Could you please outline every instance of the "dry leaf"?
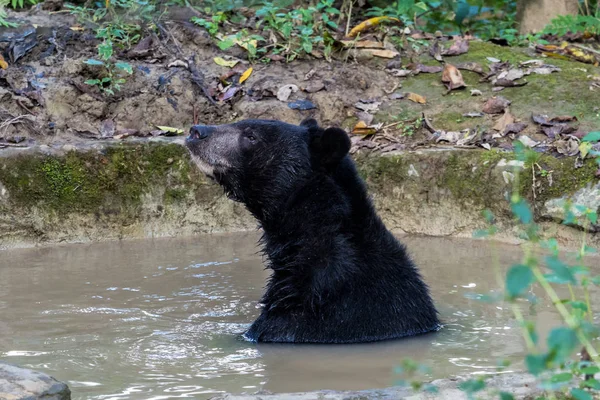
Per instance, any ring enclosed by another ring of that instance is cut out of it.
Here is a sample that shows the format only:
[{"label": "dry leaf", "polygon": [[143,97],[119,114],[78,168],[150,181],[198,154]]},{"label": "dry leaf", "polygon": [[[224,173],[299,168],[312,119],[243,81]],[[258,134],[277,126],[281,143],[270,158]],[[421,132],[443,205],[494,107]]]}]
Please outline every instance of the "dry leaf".
[{"label": "dry leaf", "polygon": [[240,85],[241,84],[249,78],[253,71],[253,69],[254,68],[250,67],[242,74],[239,80]]},{"label": "dry leaf", "polygon": [[2,55],[0,53],[0,68],[2,69],[6,69],[8,68],[8,64],[4,59]]},{"label": "dry leaf", "polygon": [[453,90],[466,87],[462,75],[458,69],[454,66],[450,64],[445,64],[442,74],[442,81],[446,86],[448,90]]},{"label": "dry leaf", "polygon": [[221,57],[215,57],[213,60],[217,65],[231,68],[235,66],[239,61],[240,60],[226,60]]},{"label": "dry leaf", "polygon": [[343,41],[339,41],[346,47],[351,48],[365,48],[384,49],[385,47],[383,43],[381,42],[369,40],[354,41],[350,40],[341,40]]},{"label": "dry leaf", "polygon": [[406,97],[410,100],[414,102],[422,104],[426,104],[426,99],[425,97],[415,93],[408,93]]},{"label": "dry leaf", "polygon": [[296,92],[299,90],[298,86],[297,86],[293,84],[283,85],[278,91],[277,94],[278,101],[279,100],[284,102],[288,100],[291,94]]},{"label": "dry leaf", "polygon": [[491,98],[487,100],[483,107],[482,112],[489,114],[499,114],[503,112],[508,105],[510,105],[510,101],[505,98],[501,96],[497,96]]},{"label": "dry leaf", "polygon": [[454,56],[462,54],[467,53],[469,48],[469,42],[466,40],[462,38],[458,38],[451,46],[449,49],[443,51],[441,54],[445,56]]},{"label": "dry leaf", "polygon": [[514,116],[512,115],[508,109],[506,109],[503,115],[498,119],[496,123],[493,127],[492,129],[493,129],[499,132],[505,132],[505,131],[507,127],[515,122]]},{"label": "dry leaf", "polygon": [[377,132],[376,128],[369,126],[364,122],[363,121],[359,121],[354,127],[351,133],[353,134],[362,135],[371,135],[376,133]]},{"label": "dry leaf", "polygon": [[395,51],[389,50],[371,50],[370,53],[374,56],[383,58],[387,58],[391,59],[399,55],[399,53]]},{"label": "dry leaf", "polygon": [[384,16],[377,17],[371,18],[362,22],[356,26],[349,32],[348,37],[352,38],[357,36],[358,34],[363,32],[371,27],[377,26],[383,22],[389,22],[391,21],[396,22],[400,22],[399,19]]},{"label": "dry leaf", "polygon": [[527,124],[523,123],[513,123],[508,125],[507,125],[504,131],[504,135],[509,134],[515,134],[519,133],[524,130],[527,126]]},{"label": "dry leaf", "polygon": [[84,27],[80,26],[73,26],[69,28],[70,30],[75,31],[84,31],[85,29]]}]

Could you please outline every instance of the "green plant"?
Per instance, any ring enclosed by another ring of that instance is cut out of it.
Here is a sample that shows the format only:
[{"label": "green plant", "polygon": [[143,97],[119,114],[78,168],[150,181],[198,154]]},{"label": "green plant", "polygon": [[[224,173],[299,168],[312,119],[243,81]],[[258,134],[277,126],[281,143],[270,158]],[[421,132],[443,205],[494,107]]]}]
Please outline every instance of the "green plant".
[{"label": "green plant", "polygon": [[[519,144],[515,146],[516,159],[523,163],[523,169],[516,164],[514,171],[513,190],[509,201],[511,209],[522,236],[525,240],[522,246],[524,250],[521,262],[511,266],[503,277],[499,263],[494,263],[494,273],[499,286],[505,288],[500,296],[497,292],[476,294],[468,297],[491,303],[503,301],[509,305],[522,330],[523,337],[528,353],[523,360],[528,372],[537,377],[541,388],[545,390],[545,395],[536,399],[563,399],[590,400],[600,393],[600,382],[592,376],[600,371],[600,358],[594,342],[600,335],[600,331],[593,318],[590,292],[600,285],[600,275],[594,276],[586,257],[597,251],[587,245],[587,233],[591,225],[598,225],[598,211],[570,202],[564,204],[564,224],[579,223],[582,227],[581,241],[572,261],[568,263],[558,247],[558,242],[555,238],[544,239],[540,233],[540,227],[535,223],[533,211],[527,199],[522,196],[519,182],[524,172],[538,168],[542,177],[549,172],[539,166],[540,154]],[[535,322],[526,319],[521,309],[523,302],[529,302],[531,307],[535,307],[539,301],[530,290],[535,284],[541,288],[562,319],[562,324],[551,329],[542,346]],[[486,388],[485,379],[477,378],[464,381],[458,386],[471,398]],[[483,214],[488,223],[488,228],[475,232],[475,237],[490,237],[497,232],[494,215],[488,209]],[[414,372],[422,369],[404,361],[398,371],[412,378],[411,385],[415,390],[423,390],[424,386],[420,381],[414,381]],[[600,142],[600,131],[590,133],[582,139],[582,143],[590,143],[587,155],[595,157],[595,161],[600,167],[600,151],[594,151],[592,143]],[[499,392],[497,397],[503,400],[514,399],[511,394]],[[581,349],[581,358],[574,358],[575,353]],[[502,362],[501,368],[508,366],[507,362]],[[568,293],[564,298],[560,293]]]},{"label": "green plant", "polygon": [[596,35],[600,34],[600,11],[593,15],[565,15],[554,18],[549,25],[544,28],[543,33],[548,34],[552,34],[562,36],[568,33],[580,33],[592,35]]},{"label": "green plant", "polygon": [[10,0],[0,0],[0,27],[17,27],[18,25],[17,23],[11,22],[7,20],[8,16],[6,12],[5,7],[9,4]]},{"label": "green plant", "polygon": [[211,17],[210,20],[202,18],[196,17],[192,17],[191,21],[196,24],[202,27],[206,28],[210,35],[214,37],[219,32],[219,27],[223,22],[227,21],[227,17],[225,13],[221,12],[218,12]]}]

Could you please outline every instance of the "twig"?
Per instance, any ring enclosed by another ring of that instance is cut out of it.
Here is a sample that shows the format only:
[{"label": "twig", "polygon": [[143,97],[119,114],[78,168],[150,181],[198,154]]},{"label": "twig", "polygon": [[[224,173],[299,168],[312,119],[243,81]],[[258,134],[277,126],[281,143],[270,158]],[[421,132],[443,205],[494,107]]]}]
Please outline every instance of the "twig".
[{"label": "twig", "polygon": [[195,59],[195,55],[192,55],[188,60],[188,67],[190,72],[192,76],[191,78],[192,82],[196,84],[200,88],[202,92],[212,105],[218,105],[215,101],[210,95],[204,83],[205,79],[204,75],[198,69],[196,65]]},{"label": "twig", "polygon": [[349,8],[347,16],[347,21],[346,25],[345,36],[348,36],[350,29],[351,18],[353,5],[354,0],[350,0]]},{"label": "twig", "polygon": [[586,46],[584,46],[580,44],[574,43],[570,43],[575,47],[577,47],[581,49],[595,54],[600,55],[600,51],[594,49]]}]

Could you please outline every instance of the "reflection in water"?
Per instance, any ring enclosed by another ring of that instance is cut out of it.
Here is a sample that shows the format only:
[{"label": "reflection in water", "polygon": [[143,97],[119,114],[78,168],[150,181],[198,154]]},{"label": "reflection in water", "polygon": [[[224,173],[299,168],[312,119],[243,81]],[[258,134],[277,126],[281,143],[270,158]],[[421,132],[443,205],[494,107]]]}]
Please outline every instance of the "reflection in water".
[{"label": "reflection in water", "polygon": [[[322,389],[361,389],[390,386],[398,379],[393,370],[403,358],[412,358],[432,367],[432,378],[460,374],[494,373],[498,360],[505,359],[516,361],[510,369],[523,368],[518,360],[524,351],[518,325],[504,304],[488,304],[475,300],[474,294],[498,290],[492,260],[493,246],[487,242],[430,238],[403,238],[429,284],[445,325],[441,332],[402,340],[358,345],[314,345],[254,344],[243,341],[240,336],[258,314],[257,304],[267,275],[256,247],[257,236],[252,234],[202,236],[197,238],[60,246],[51,248],[3,251],[0,260],[0,359],[44,371],[70,383],[75,399],[133,399],[208,398],[219,392],[254,392],[263,388],[274,392]],[[534,310],[524,307],[526,313],[539,321],[542,336],[560,319],[545,301]],[[504,267],[519,260],[519,249],[513,246],[500,246],[497,252]]]}]

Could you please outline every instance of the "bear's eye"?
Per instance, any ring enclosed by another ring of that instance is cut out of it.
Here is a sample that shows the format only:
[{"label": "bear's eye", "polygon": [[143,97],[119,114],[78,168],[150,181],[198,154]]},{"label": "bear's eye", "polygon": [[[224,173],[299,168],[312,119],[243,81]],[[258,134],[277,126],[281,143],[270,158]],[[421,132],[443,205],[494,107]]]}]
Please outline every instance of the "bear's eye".
[{"label": "bear's eye", "polygon": [[255,142],[256,141],[256,137],[254,135],[250,134],[248,134],[247,137],[248,140],[252,142]]}]

